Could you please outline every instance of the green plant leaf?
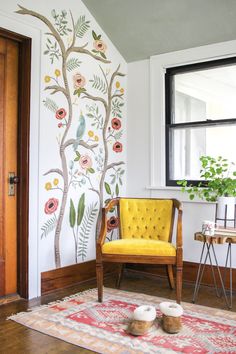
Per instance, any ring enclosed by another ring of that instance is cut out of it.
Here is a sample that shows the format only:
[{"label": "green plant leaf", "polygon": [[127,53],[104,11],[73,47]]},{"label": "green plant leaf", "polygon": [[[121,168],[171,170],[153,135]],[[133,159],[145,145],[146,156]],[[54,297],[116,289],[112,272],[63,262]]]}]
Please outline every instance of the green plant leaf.
[{"label": "green plant leaf", "polygon": [[78,38],[82,38],[88,30],[90,27],[90,21],[86,21],[86,19],[84,15],[82,17],[81,15],[76,23],[75,28],[75,34]]},{"label": "green plant leaf", "polygon": [[83,193],[80,198],[78,205],[77,221],[77,225],[79,226],[80,225],[84,215],[85,205],[85,193]]},{"label": "green plant leaf", "polygon": [[110,185],[106,182],[104,183],[105,187],[105,191],[106,189],[107,194],[111,195],[111,190]]},{"label": "green plant leaf", "polygon": [[52,218],[48,219],[45,223],[41,228],[42,233],[41,236],[41,240],[44,236],[45,237],[56,228],[57,223],[57,219],[55,215]]},{"label": "green plant leaf", "polygon": [[70,206],[69,219],[71,228],[74,228],[75,224],[76,214],[74,204],[71,198],[70,200]]},{"label": "green plant leaf", "polygon": [[66,65],[66,69],[70,72],[73,70],[77,69],[79,66],[80,68],[80,66],[82,62],[77,59],[79,58],[71,58],[67,61]]}]

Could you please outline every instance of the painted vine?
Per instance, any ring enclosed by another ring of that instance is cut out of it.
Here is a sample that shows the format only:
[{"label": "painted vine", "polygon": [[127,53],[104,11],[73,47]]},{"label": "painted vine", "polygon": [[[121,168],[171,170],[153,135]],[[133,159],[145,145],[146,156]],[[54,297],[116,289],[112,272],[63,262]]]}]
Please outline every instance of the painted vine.
[{"label": "painted vine", "polygon": [[[58,12],[52,10],[51,14],[54,22],[36,12],[19,5],[18,13],[22,15],[30,15],[42,21],[48,28],[46,43],[44,54],[48,56],[52,65],[58,60],[61,64],[60,69],[55,69],[54,76],[46,75],[44,79],[46,84],[45,90],[50,91],[50,95],[63,94],[66,100],[67,108],[61,107],[52,99],[48,96],[44,101],[45,107],[50,110],[58,121],[58,128],[63,130],[62,135],[57,139],[61,163],[61,167],[52,168],[43,175],[47,176],[53,175],[52,181],[46,182],[45,187],[47,191],[56,190],[60,191],[62,195],[60,200],[56,198],[49,198],[44,207],[44,212],[49,215],[49,219],[43,224],[41,237],[45,237],[55,229],[54,240],[54,255],[56,268],[61,267],[60,237],[66,208],[69,207],[69,223],[73,235],[75,247],[75,262],[86,260],[88,243],[92,226],[96,221],[96,235],[99,231],[101,219],[101,207],[113,197],[118,196],[124,173],[123,161],[109,162],[109,145],[112,144],[112,150],[117,153],[122,152],[123,146],[120,141],[123,132],[121,123],[124,91],[117,79],[125,75],[120,70],[120,65],[112,74],[108,67],[105,71],[101,64],[111,64],[106,55],[107,46],[101,35],[92,30],[91,35],[93,39],[93,49],[88,49],[89,42],[80,46],[76,45],[90,29],[90,21],[83,15],[75,22],[73,16],[65,10]],[[100,74],[93,74],[89,81],[91,89],[87,88],[86,79],[78,70],[82,62],[80,56],[90,56],[99,66]],[[96,194],[97,200],[86,207],[86,195],[82,192],[77,205],[71,198],[68,202],[68,192],[71,187],[82,188],[84,184],[88,184],[88,189]],[[81,111],[75,138],[67,138],[71,131],[73,118],[73,105],[79,105],[82,99],[87,99],[86,113]],[[118,222],[117,215],[112,215],[108,222],[108,229],[111,239]],[[99,137],[92,129],[87,132],[88,138],[85,137],[87,119],[96,131],[101,133],[103,141],[99,142]],[[69,147],[74,153],[74,159],[67,161],[66,152]],[[73,93],[70,89],[69,74],[73,72]],[[94,153],[97,169],[93,169],[93,163],[90,153]],[[99,175],[99,182],[95,184],[92,176]],[[98,95],[91,94],[91,90],[96,90]],[[104,201],[105,194],[109,197]],[[64,43],[67,38],[67,45]],[[60,179],[63,183],[61,187]]]}]

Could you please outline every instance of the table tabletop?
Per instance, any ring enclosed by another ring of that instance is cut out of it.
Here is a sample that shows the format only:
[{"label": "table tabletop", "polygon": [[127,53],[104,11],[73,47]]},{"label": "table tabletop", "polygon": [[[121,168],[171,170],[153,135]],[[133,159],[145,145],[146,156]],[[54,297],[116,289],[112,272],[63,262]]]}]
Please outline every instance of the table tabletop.
[{"label": "table tabletop", "polygon": [[196,232],[194,235],[194,240],[195,240],[203,242],[211,243],[215,244],[236,243],[236,233],[231,235],[227,235],[219,234],[215,233],[215,234],[211,236],[209,235],[205,235],[200,232]]}]

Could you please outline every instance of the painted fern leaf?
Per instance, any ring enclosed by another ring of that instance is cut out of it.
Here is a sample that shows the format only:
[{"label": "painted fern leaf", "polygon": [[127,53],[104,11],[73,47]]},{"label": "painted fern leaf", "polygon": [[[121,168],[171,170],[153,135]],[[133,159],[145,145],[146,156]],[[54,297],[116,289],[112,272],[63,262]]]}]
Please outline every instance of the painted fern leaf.
[{"label": "painted fern leaf", "polygon": [[117,140],[118,140],[122,137],[123,133],[123,130],[120,130],[120,131],[114,134],[114,138]]},{"label": "painted fern leaf", "polygon": [[46,221],[44,225],[41,228],[42,233],[41,236],[41,240],[44,236],[45,237],[51,232],[55,229],[57,223],[57,219],[55,215],[53,217]]},{"label": "painted fern leaf", "polygon": [[96,217],[98,209],[97,208],[97,203],[93,204],[91,204],[87,209],[84,215],[79,234],[78,242],[77,255],[77,259],[82,256],[82,261],[84,261],[87,255],[88,244],[89,240],[90,233]]},{"label": "painted fern leaf", "polygon": [[82,38],[88,30],[90,27],[90,21],[86,21],[85,15],[81,16],[80,16],[75,26],[75,33],[77,37]]},{"label": "painted fern leaf", "polygon": [[73,70],[78,69],[76,68],[80,67],[81,63],[81,61],[80,61],[76,58],[72,58],[68,60],[66,66],[67,69],[70,73]]},{"label": "painted fern leaf", "polygon": [[98,90],[104,94],[108,93],[107,92],[107,86],[105,82],[98,76],[97,75],[93,75],[93,79],[92,80],[88,80],[92,83],[92,87]]},{"label": "painted fern leaf", "polygon": [[58,110],[58,106],[57,106],[56,102],[49,98],[46,98],[43,102],[46,108],[53,112],[54,113]]}]

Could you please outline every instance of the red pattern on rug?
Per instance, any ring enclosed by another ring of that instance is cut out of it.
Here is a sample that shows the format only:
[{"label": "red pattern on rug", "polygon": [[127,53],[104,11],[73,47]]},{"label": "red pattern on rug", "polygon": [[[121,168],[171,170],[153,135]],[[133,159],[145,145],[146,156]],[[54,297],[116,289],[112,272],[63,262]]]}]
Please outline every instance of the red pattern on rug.
[{"label": "red pattern on rug", "polygon": [[[182,318],[183,328],[178,334],[170,335],[163,331],[160,324],[161,315],[158,309],[158,305],[163,299],[140,294],[129,293],[106,288],[104,303],[96,302],[97,294],[96,290],[79,294],[70,299],[35,310],[31,313],[19,314],[12,318],[18,322],[48,334],[60,338],[63,331],[63,339],[69,342],[104,354],[113,353],[137,354],[142,353],[154,354],[179,353],[204,354],[222,353],[236,353],[236,315],[229,312],[211,309],[184,303],[184,314]],[[127,334],[126,329],[135,308],[143,304],[149,304],[156,307],[158,319],[148,334],[137,337]]]}]

